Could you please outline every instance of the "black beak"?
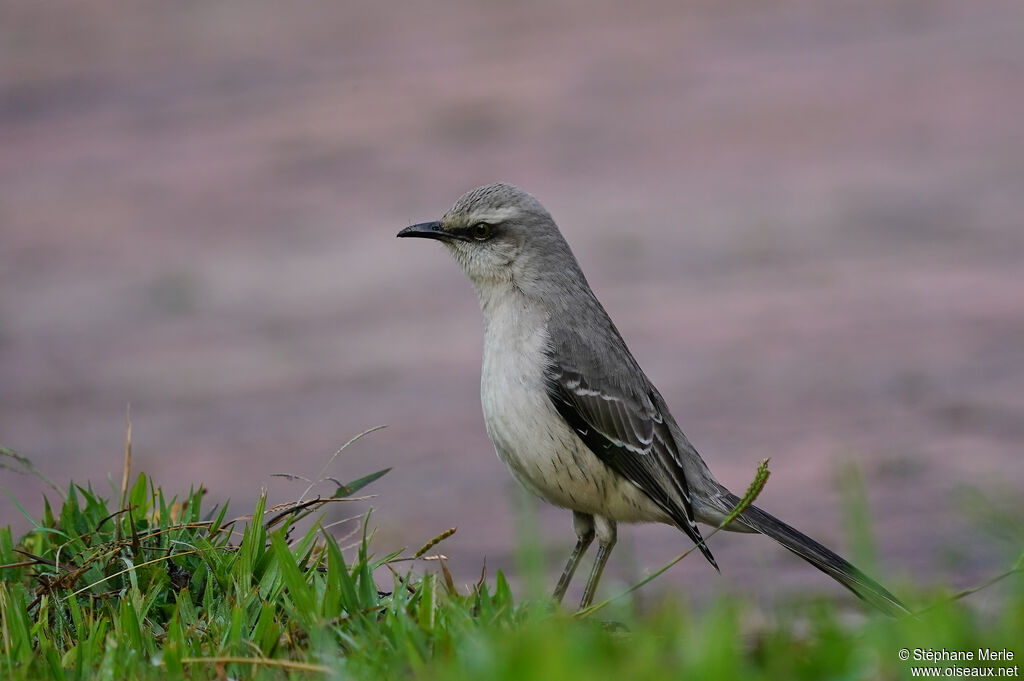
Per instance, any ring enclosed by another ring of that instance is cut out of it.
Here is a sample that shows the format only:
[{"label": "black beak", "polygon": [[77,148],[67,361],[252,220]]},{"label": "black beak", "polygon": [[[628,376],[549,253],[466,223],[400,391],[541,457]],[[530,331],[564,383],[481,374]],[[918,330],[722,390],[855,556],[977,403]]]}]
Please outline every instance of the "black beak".
[{"label": "black beak", "polygon": [[398,232],[397,237],[415,237],[442,240],[446,240],[450,238],[450,234],[442,230],[438,221],[420,223],[407,227]]}]

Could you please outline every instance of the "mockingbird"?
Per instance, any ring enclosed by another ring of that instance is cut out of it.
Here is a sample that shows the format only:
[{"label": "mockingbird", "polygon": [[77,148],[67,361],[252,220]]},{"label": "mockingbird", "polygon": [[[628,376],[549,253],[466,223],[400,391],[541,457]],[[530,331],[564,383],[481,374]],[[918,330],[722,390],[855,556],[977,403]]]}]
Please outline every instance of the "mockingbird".
[{"label": "mockingbird", "polygon": [[[536,198],[514,186],[498,182],[466,192],[438,221],[415,224],[400,231],[397,236],[436,239],[446,246],[478,293],[484,324],[481,400],[487,432],[498,454],[521,484],[551,504],[572,510],[577,541],[554,592],[555,601],[561,601],[580,560],[596,536],[599,550],[580,605],[587,608],[615,543],[617,522],[660,522],[676,526],[693,540],[710,563],[719,569],[696,523],[718,526],[740,500],[714,478],[704,461],[677,425],[660,393],[641,369],[594,293],[551,216]],[[725,529],[765,534],[844,585],[858,596],[892,615],[907,612],[895,596],[834,552],[753,505]]]}]

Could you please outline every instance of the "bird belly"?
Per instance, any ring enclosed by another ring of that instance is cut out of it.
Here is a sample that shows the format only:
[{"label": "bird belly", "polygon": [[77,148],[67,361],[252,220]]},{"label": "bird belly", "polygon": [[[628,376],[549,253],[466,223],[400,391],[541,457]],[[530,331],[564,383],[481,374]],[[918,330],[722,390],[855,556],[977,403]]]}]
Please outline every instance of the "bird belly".
[{"label": "bird belly", "polygon": [[544,375],[546,334],[541,326],[531,334],[520,327],[515,350],[504,344],[485,343],[485,350],[481,386],[482,407],[487,431],[499,457],[523,486],[546,501],[557,506],[627,522],[657,521],[670,522],[664,512],[641,490],[600,461],[562,418],[548,397]]}]

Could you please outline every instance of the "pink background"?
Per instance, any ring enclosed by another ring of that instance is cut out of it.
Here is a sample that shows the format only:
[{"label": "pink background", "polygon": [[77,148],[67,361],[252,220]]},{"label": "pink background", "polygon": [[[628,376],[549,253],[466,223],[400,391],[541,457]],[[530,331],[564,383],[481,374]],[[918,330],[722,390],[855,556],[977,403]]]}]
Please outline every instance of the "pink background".
[{"label": "pink background", "polygon": [[[119,479],[126,404],[133,409],[136,465],[169,491],[201,483],[241,514],[265,484],[274,503],[296,497],[305,486],[268,477],[278,471],[313,476],[341,443],[368,426],[389,424],[341,456],[329,473],[348,480],[389,465],[395,470],[373,486],[378,551],[417,545],[452,525],[460,529],[443,547],[459,580],[474,580],[483,561],[516,573],[516,493],[485,436],[478,402],[480,323],[474,294],[437,245],[395,240],[399,227],[439,216],[464,190],[489,181],[509,180],[536,194],[551,210],[634,353],[721,480],[741,492],[761,458],[772,456],[772,476],[761,505],[839,550],[848,548],[837,476],[847,464],[859,465],[867,481],[883,575],[965,587],[1001,570],[1021,547],[1020,493],[1024,485],[1024,6],[1016,0],[887,2],[631,2],[419,3],[135,2],[45,3],[4,0],[0,25],[0,439],[60,483]],[[699,600],[724,587],[764,598],[790,590],[833,592],[828,581],[764,539],[722,534],[712,541],[724,578],[693,557],[651,590],[680,587]],[[625,528],[609,582],[658,566],[688,544],[670,527]],[[568,513],[542,508],[536,517],[552,573],[573,542]],[[35,479],[0,469],[0,485],[38,514],[43,488]],[[965,495],[967,488],[1018,511],[996,522],[1008,545],[978,527],[987,502]],[[0,518],[22,532],[28,524],[2,496]],[[332,511],[338,519],[365,506]]]}]

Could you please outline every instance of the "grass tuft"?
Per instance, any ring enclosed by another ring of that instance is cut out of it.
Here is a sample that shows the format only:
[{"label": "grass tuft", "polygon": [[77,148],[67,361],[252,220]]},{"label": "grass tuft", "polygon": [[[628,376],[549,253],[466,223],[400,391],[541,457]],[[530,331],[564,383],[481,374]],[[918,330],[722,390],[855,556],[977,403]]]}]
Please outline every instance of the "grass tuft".
[{"label": "grass tuft", "polygon": [[[56,513],[48,501],[28,532],[15,542],[9,528],[0,528],[0,679],[22,680],[147,679],[378,679],[471,680],[668,678],[733,679],[910,678],[912,663],[900,660],[899,649],[1008,649],[1017,659],[970,664],[1010,668],[1021,658],[1019,630],[1024,624],[1024,589],[1017,565],[1000,579],[1000,609],[983,617],[970,607],[970,598],[920,597],[935,603],[918,617],[895,621],[870,617],[852,621],[830,602],[781,603],[767,614],[737,600],[723,600],[696,614],[672,598],[662,598],[655,607],[614,624],[564,614],[542,599],[517,601],[503,573],[468,586],[457,586],[441,555],[426,555],[455,530],[444,531],[408,557],[403,551],[375,552],[368,514],[362,514],[351,545],[345,547],[321,522],[326,505],[347,502],[387,471],[373,473],[343,484],[322,473],[297,500],[271,507],[261,495],[249,514],[231,517],[226,506],[204,508],[204,489],[195,487],[179,497],[168,495],[145,474],[138,474],[113,491],[117,506],[87,485],[70,484]],[[763,462],[735,514],[751,503],[767,481],[767,462]],[[332,496],[306,498],[315,482],[332,482]],[[632,592],[668,569],[673,562],[632,587]],[[604,603],[580,614],[593,615]]]}]

